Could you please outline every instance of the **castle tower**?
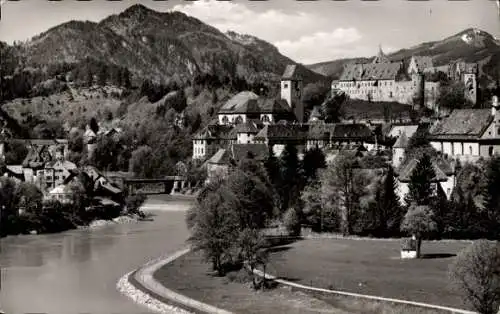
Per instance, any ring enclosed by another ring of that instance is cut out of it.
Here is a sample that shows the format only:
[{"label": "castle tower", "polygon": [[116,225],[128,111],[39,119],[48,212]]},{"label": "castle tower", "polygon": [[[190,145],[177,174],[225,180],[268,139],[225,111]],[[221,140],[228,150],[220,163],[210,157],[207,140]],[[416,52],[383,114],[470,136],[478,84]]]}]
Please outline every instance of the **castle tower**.
[{"label": "castle tower", "polygon": [[425,103],[425,85],[424,74],[420,73],[412,73],[411,75],[411,79],[415,87],[413,97],[413,109],[415,110],[419,110],[419,109],[424,107]]},{"label": "castle tower", "polygon": [[287,66],[281,79],[281,99],[286,100],[288,104],[291,108],[295,115],[297,119],[300,123],[304,122],[304,108],[303,104],[301,100],[303,85],[302,78],[297,74],[297,65],[287,65]]}]

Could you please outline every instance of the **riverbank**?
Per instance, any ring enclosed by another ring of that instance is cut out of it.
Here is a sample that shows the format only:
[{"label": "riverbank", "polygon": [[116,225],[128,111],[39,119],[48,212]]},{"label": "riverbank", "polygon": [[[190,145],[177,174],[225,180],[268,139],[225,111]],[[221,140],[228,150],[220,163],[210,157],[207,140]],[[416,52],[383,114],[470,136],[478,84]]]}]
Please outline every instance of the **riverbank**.
[{"label": "riverbank", "polygon": [[168,289],[201,302],[209,304],[234,313],[298,313],[321,313],[344,314],[351,313],[341,308],[337,308],[323,301],[310,296],[306,294],[283,287],[261,291],[256,291],[251,288],[251,279],[244,270],[230,272],[224,277],[217,277],[209,272],[210,265],[203,262],[202,256],[195,252],[188,252],[160,269],[153,275],[155,279]]}]

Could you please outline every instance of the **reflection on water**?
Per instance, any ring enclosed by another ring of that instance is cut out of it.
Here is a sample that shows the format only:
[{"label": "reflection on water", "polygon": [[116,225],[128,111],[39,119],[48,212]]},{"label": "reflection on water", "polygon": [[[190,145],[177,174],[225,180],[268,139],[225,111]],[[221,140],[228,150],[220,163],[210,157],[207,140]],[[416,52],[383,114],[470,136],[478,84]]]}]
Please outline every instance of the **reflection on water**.
[{"label": "reflection on water", "polygon": [[[156,211],[154,221],[110,226],[93,231],[83,230],[76,230],[58,234],[20,236],[1,239],[0,264],[3,269],[0,297],[0,307],[9,314],[26,313],[74,314],[79,313],[118,313],[131,314],[148,313],[147,309],[137,306],[117,292],[115,287],[117,280],[124,274],[155,257],[182,248],[188,236],[184,221],[185,211],[179,209],[187,209],[190,203],[177,201],[173,203],[163,200],[164,207],[175,211]],[[156,199],[155,204],[161,203]]]}]

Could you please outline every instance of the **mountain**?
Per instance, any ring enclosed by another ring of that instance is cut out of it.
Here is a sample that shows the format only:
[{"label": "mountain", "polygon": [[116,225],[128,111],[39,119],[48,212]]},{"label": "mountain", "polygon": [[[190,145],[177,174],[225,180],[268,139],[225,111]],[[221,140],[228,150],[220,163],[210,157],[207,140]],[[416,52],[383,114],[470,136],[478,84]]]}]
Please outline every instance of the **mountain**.
[{"label": "mountain", "polygon": [[[500,70],[500,41],[496,39],[490,34],[484,31],[474,28],[470,28],[439,41],[423,43],[410,48],[400,50],[388,55],[389,59],[394,61],[399,60],[409,60],[413,55],[430,56],[433,58],[435,66],[448,64],[449,62],[461,60],[468,62],[478,62],[480,66],[480,75],[484,75],[488,80],[493,80]],[[353,58],[349,59],[342,59],[308,65],[308,68],[318,73],[332,77],[337,78],[341,75],[344,65],[349,63],[369,61],[372,58]]]},{"label": "mountain", "polygon": [[[135,78],[142,79],[146,78],[156,81],[167,81],[173,78],[177,81],[190,80],[194,75],[205,73],[232,78],[239,76],[251,81],[258,79],[276,79],[281,75],[287,64],[297,63],[279,53],[278,49],[269,43],[252,36],[237,34],[233,32],[223,33],[213,27],[180,12],[159,12],[149,9],[142,5],[134,5],[119,14],[110,16],[98,23],[86,21],[72,21],[56,26],[33,38],[22,47],[23,54],[29,66],[38,66],[64,62],[71,63],[80,61],[88,57],[111,64],[128,68]],[[300,64],[299,69],[305,81],[315,81],[325,78]]]}]

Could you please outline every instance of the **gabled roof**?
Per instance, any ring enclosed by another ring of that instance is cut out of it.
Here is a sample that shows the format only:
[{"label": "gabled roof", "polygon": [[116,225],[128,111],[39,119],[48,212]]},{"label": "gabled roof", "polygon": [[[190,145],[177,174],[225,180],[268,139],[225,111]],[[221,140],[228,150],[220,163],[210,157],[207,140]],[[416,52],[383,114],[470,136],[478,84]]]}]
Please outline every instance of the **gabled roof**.
[{"label": "gabled roof", "polygon": [[393,137],[397,137],[403,133],[406,133],[407,138],[408,137],[412,137],[413,135],[417,130],[419,126],[419,124],[392,124],[389,129],[387,135],[388,136]]},{"label": "gabled roof", "polygon": [[259,113],[292,113],[292,111],[286,100],[273,98],[260,97],[254,93],[249,91],[243,91],[230,98],[222,107],[219,111],[219,114],[236,114]]},{"label": "gabled roof", "polygon": [[268,155],[269,151],[267,144],[232,144],[231,147],[231,153],[234,160],[238,161],[247,157],[249,153],[257,160],[262,161],[266,159]]},{"label": "gabled roof", "polygon": [[232,126],[228,125],[211,124],[207,126],[196,134],[192,139],[225,139],[229,140],[233,139],[236,140],[236,131]]},{"label": "gabled roof", "polygon": [[258,108],[256,100],[260,97],[258,95],[250,91],[242,91],[229,99],[222,107],[219,111],[219,113],[236,113],[257,112]]},{"label": "gabled roof", "polygon": [[343,72],[339,80],[342,81],[365,80],[395,80],[397,76],[401,69],[401,63],[397,62],[393,62],[389,63],[383,63],[361,64],[350,64],[345,67]]},{"label": "gabled roof", "polygon": [[297,72],[297,65],[287,65],[283,74],[282,79],[285,80],[301,80],[301,78],[299,74]]},{"label": "gabled roof", "polygon": [[365,138],[370,138],[373,136],[371,131],[369,127],[365,124],[336,124],[334,129],[334,133],[332,134],[332,138],[341,139],[349,139],[354,138],[358,139]]},{"label": "gabled roof", "polygon": [[254,137],[257,139],[267,139],[271,138],[276,139],[305,139],[307,135],[308,129],[308,125],[300,124],[271,124],[266,126]]},{"label": "gabled roof", "polygon": [[[440,157],[432,158],[432,164],[435,174],[436,174],[432,181],[437,182],[448,181],[448,176],[453,175],[453,166],[446,160]],[[418,159],[411,159],[410,161],[400,167],[398,173],[398,180],[401,182],[409,182],[412,174],[418,163]]]},{"label": "gabled roof", "polygon": [[482,135],[493,119],[490,109],[457,109],[452,111],[450,115],[439,122],[430,129],[430,138],[465,139],[478,139]]},{"label": "gabled roof", "polygon": [[231,158],[230,154],[227,149],[219,149],[207,162],[207,163],[214,164],[227,164],[230,162]]},{"label": "gabled roof", "polygon": [[238,133],[252,133],[256,134],[260,131],[259,130],[256,123],[252,121],[248,121],[244,123],[241,123],[235,126],[235,132]]},{"label": "gabled roof", "polygon": [[308,132],[308,139],[319,139],[317,140],[325,139],[325,135],[328,135],[328,139],[334,134],[335,124],[329,123],[316,123],[314,124],[310,124]]},{"label": "gabled roof", "polygon": [[403,132],[397,139],[393,146],[393,148],[404,148],[408,147],[409,141],[409,140],[405,132]]}]

